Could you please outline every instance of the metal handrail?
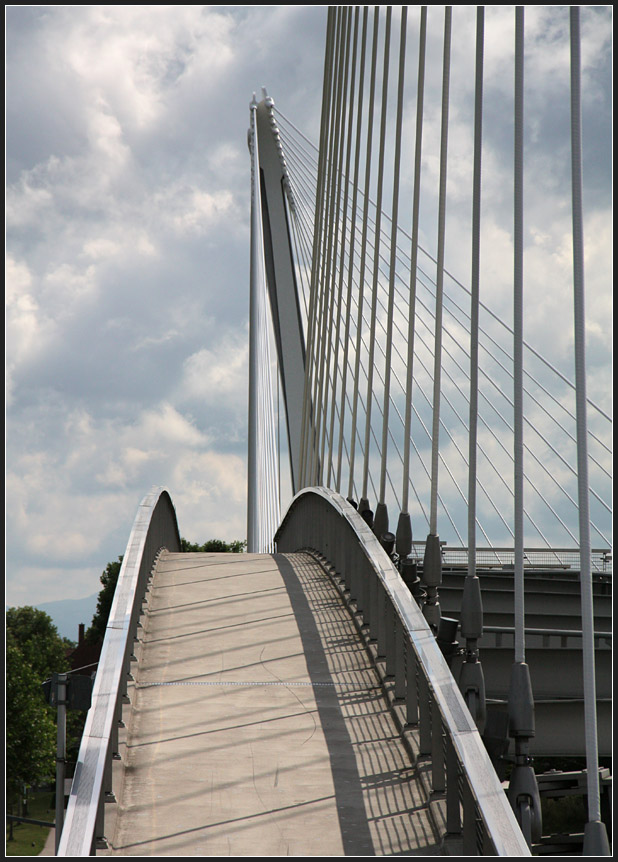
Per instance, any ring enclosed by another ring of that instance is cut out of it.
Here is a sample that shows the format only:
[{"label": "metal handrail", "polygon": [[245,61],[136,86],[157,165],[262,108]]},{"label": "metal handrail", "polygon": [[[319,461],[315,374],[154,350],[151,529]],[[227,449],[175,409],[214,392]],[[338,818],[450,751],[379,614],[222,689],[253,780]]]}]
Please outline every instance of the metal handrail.
[{"label": "metal handrail", "polygon": [[278,552],[314,551],[327,560],[345,580],[346,588],[376,641],[378,654],[385,657],[387,674],[394,676],[396,697],[406,700],[408,725],[418,725],[421,755],[432,755],[432,791],[446,794],[446,818],[448,835],[462,837],[464,855],[530,856],[530,851],[473,720],[432,632],[396,568],[366,523],[351,505],[338,494],[327,488],[305,488],[295,496],[275,537]]},{"label": "metal handrail", "polygon": [[112,789],[112,761],[118,754],[118,730],[122,714],[123,701],[126,697],[130,663],[147,584],[159,555],[163,549],[180,552],[180,539],[174,507],[169,494],[164,488],[154,487],[144,498],[139,506],[124,556],[107,625],[92,695],[91,705],[84,729],[57,856],[95,856],[97,847],[105,846],[104,827],[104,803],[114,800]]},{"label": "metal handrail", "polygon": [[[576,548],[524,547],[524,569],[559,569],[579,571],[580,563],[580,551]],[[477,564],[479,568],[505,568],[512,567],[514,563],[514,549],[510,547],[476,547]],[[449,546],[446,542],[441,542],[442,565],[468,567],[468,547]],[[612,574],[612,549],[593,549],[591,551],[591,565],[593,574]],[[414,540],[411,554],[419,560],[423,560],[425,540]]]}]

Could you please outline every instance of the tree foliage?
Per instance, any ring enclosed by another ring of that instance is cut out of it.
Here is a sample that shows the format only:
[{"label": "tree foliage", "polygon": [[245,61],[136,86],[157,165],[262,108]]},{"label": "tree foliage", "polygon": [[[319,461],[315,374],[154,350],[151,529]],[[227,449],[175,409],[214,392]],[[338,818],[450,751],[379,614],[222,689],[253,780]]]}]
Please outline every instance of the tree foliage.
[{"label": "tree foliage", "polygon": [[37,678],[41,683],[55,672],[64,672],[70,668],[66,656],[66,646],[51,618],[47,613],[30,606],[8,608],[6,612],[6,627],[14,639],[14,643]]},{"label": "tree foliage", "polygon": [[103,641],[107,624],[122,563],[123,556],[119,556],[117,561],[109,562],[100,577],[102,588],[98,595],[97,606],[91,625],[85,633],[85,639],[88,643],[95,644]]},{"label": "tree foliage", "polygon": [[181,537],[181,552],[221,552],[240,553],[244,552],[247,542],[242,540],[234,540],[229,543],[219,539],[212,539],[207,541],[203,544],[192,543]]},{"label": "tree foliage", "polygon": [[[6,648],[6,753],[5,769],[7,797],[11,800],[23,784],[34,785],[52,776],[54,772],[56,741],[56,731],[54,714],[45,701],[41,684],[55,670],[63,670],[67,663],[54,667],[56,651],[45,635],[47,627],[43,625],[41,635],[37,638],[36,632],[28,634],[27,626],[17,626],[17,637],[9,624],[9,614],[12,625],[16,619],[24,623],[27,618],[37,621],[31,613],[15,614],[19,610],[34,611],[34,609],[11,608],[7,615]],[[41,647],[38,656],[36,648],[37,639]],[[63,650],[63,644],[56,631],[56,637]],[[27,652],[21,651],[20,637]],[[35,667],[31,666],[29,658],[34,657]],[[48,617],[51,627],[55,632],[55,628]]]},{"label": "tree foliage", "polygon": [[[56,710],[46,703],[41,684],[55,673],[70,671],[66,640],[60,636],[51,618],[44,612],[29,606],[7,609],[6,616],[6,788],[9,799],[13,798],[23,784],[33,786],[54,775],[56,744]],[[67,756],[69,760],[76,757],[84,725],[85,713],[68,711],[66,732]]]}]

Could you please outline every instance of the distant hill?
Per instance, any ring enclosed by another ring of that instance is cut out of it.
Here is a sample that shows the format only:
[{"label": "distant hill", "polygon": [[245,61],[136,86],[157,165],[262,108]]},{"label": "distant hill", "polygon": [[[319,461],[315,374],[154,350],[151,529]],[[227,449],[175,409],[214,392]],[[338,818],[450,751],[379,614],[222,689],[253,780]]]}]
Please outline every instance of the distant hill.
[{"label": "distant hill", "polygon": [[98,592],[91,596],[79,599],[60,600],[36,605],[36,608],[48,614],[52,619],[58,630],[59,636],[68,638],[76,643],[78,639],[78,627],[80,623],[85,623],[86,630],[90,625],[97,606]]}]

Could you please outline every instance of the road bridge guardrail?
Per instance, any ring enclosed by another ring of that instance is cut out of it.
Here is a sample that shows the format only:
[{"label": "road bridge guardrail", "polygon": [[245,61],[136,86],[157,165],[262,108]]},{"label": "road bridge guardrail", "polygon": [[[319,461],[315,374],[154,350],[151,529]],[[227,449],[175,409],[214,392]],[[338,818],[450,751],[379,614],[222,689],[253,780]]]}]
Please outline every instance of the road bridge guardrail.
[{"label": "road bridge guardrail", "polygon": [[395,696],[406,701],[408,724],[418,726],[421,754],[432,757],[432,791],[446,794],[446,823],[448,836],[462,836],[464,855],[529,856],[530,851],[472,718],[432,632],[396,568],[362,517],[338,494],[327,488],[306,488],[295,496],[275,537],[278,552],[314,551],[326,559],[345,580],[345,585],[377,643],[378,655],[385,657],[387,673],[394,677]]},{"label": "road bridge guardrail", "polygon": [[95,856],[97,847],[104,846],[105,802],[114,801],[112,789],[112,763],[118,752],[118,731],[122,714],[122,705],[127,693],[130,665],[139,619],[148,582],[161,550],[180,551],[180,539],[175,512],[169,493],[164,488],[153,488],[143,499],[138,509],[122,563],[107,626],[92,695],[92,701],[84,729],[57,856]]}]

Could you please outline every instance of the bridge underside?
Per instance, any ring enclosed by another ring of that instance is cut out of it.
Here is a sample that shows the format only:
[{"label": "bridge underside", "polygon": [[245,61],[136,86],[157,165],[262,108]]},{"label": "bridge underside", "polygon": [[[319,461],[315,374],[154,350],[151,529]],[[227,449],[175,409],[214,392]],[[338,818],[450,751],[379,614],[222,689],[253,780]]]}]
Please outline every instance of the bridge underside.
[{"label": "bridge underside", "polygon": [[123,711],[127,727],[121,761],[115,764],[122,787],[113,819],[106,827],[110,855],[438,855],[439,845],[424,788],[422,767],[413,767],[387,705],[373,663],[340,596],[321,566],[307,554],[163,554],[156,567],[141,631],[134,684],[128,689],[132,704]]}]

